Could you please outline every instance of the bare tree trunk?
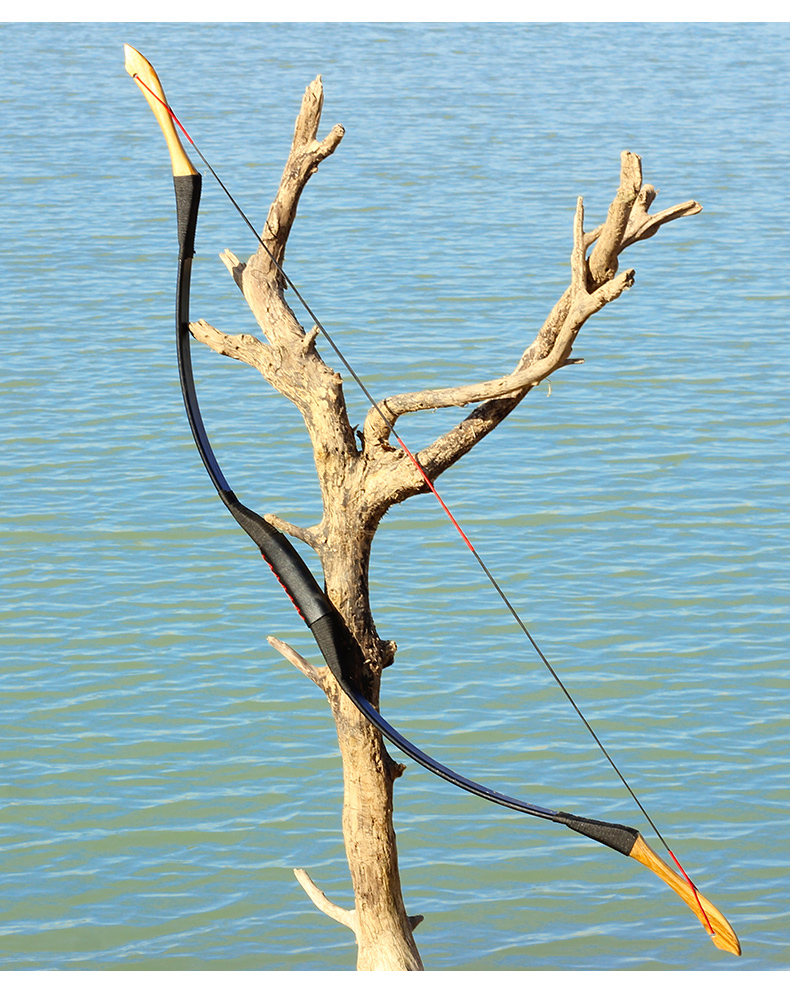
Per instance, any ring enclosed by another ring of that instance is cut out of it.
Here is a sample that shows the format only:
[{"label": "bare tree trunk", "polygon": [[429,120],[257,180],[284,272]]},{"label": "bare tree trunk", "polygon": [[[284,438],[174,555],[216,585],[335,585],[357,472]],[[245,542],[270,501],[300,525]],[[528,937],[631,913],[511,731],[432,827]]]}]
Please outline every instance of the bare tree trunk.
[{"label": "bare tree trunk", "polygon": [[[379,523],[389,507],[427,489],[425,481],[403,449],[390,444],[391,429],[402,414],[429,409],[476,404],[475,410],[418,454],[419,462],[432,482],[496,427],[542,379],[569,362],[574,341],[586,320],[633,284],[634,271],[618,272],[618,256],[628,245],[652,236],[664,222],[702,210],[696,202],[687,202],[653,216],[647,214],[657,192],[642,182],[640,158],[626,151],[622,155],[620,185],[604,225],[585,233],[582,199],[578,200],[573,230],[570,284],[511,373],[484,382],[388,397],[368,413],[360,448],[346,411],[341,378],[316,352],[317,327],[305,332],[285,300],[281,264],[302,191],[319,164],[337,148],[345,132],[338,125],[320,142],[317,137],[324,97],[320,77],[307,87],[297,121],[291,151],[262,235],[264,246],[244,264],[228,250],[221,257],[251,308],[267,341],[251,335],[227,335],[202,320],[190,326],[193,336],[221,354],[249,363],[300,410],[310,437],[322,495],[323,516],[316,525],[304,529],[271,514],[266,518],[282,531],[315,549],[323,567],[327,593],[361,648],[362,664],[352,670],[365,696],[377,707],[381,673],[394,660],[395,643],[379,639],[369,604],[368,573],[371,544]],[[408,916],[402,899],[393,818],[393,784],[404,768],[391,759],[379,734],[343,694],[330,672],[309,663],[284,642],[270,638],[271,643],[325,692],[335,718],[344,772],[343,830],[356,907],[348,911],[330,902],[301,869],[295,874],[314,903],[329,916],[350,928],[357,938],[359,970],[422,970],[422,963],[411,931],[422,918]]]}]

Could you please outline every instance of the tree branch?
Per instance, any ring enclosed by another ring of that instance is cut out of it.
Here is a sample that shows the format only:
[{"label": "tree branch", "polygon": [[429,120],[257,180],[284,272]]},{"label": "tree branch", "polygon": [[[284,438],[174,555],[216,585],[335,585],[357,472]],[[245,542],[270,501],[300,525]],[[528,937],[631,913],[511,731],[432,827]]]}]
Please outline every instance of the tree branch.
[{"label": "tree branch", "polygon": [[280,653],[295,667],[299,670],[322,690],[326,692],[325,681],[329,673],[328,669],[316,667],[299,654],[295,649],[288,644],[272,636],[267,636],[267,642]]},{"label": "tree branch", "polygon": [[[388,398],[367,414],[364,433],[366,453],[386,447],[391,427],[402,414],[424,409],[464,405],[468,403],[495,400],[511,395],[518,402],[535,386],[559,368],[568,363],[573,344],[581,328],[588,318],[632,285],[635,272],[629,271],[593,291],[588,290],[588,268],[585,258],[584,213],[583,200],[578,197],[573,226],[573,248],[571,254],[571,285],[563,295],[561,308],[556,305],[533,344],[510,375],[484,383],[401,395]],[[419,455],[431,478],[440,460],[446,462],[436,475],[456,461],[485,435],[478,429],[456,428],[440,438]],[[453,454],[446,454],[451,446]]]},{"label": "tree branch", "polygon": [[257,369],[267,378],[274,372],[275,366],[271,348],[254,336],[247,334],[230,335],[222,332],[201,318],[198,322],[190,322],[189,327],[192,336],[219,354],[233,358],[246,363]]},{"label": "tree branch", "polygon": [[318,526],[314,526],[309,528],[305,528],[292,523],[274,514],[265,514],[264,519],[282,532],[303,542],[317,551],[322,541],[320,535]]},{"label": "tree branch", "polygon": [[345,909],[331,902],[321,890],[315,884],[307,872],[302,869],[293,869],[294,874],[307,895],[317,908],[323,913],[332,919],[348,927],[356,934],[358,930],[358,921],[356,911]]},{"label": "tree branch", "polygon": [[[291,150],[282,175],[278,192],[270,209],[262,236],[266,249],[260,247],[254,259],[247,266],[268,276],[275,269],[269,254],[282,266],[288,237],[295,218],[300,197],[309,178],[317,169],[320,163],[334,152],[344,136],[344,127],[335,125],[323,141],[316,140],[323,106],[323,87],[319,75],[305,90],[300,111],[295,126]],[[281,275],[275,270],[273,275],[279,280]]]},{"label": "tree branch", "polygon": [[607,219],[592,251],[589,262],[589,275],[592,283],[599,285],[612,278],[618,270],[618,258],[631,213],[642,186],[642,173],[640,157],[625,150],[621,156],[620,185],[609,210]]},{"label": "tree branch", "polygon": [[[633,269],[617,276],[618,257],[629,245],[654,235],[663,223],[701,211],[701,205],[691,200],[652,216],[647,213],[657,194],[652,185],[642,185],[641,159],[627,150],[621,156],[620,183],[604,224],[585,234],[583,202],[579,198],[574,218],[570,285],[556,303],[533,342],[527,348],[511,374],[489,381],[387,397],[368,413],[364,427],[364,454],[378,460],[378,467],[386,470],[391,496],[387,495],[381,484],[371,479],[373,512],[380,513],[390,505],[425,489],[425,483],[405,456],[391,448],[388,441],[391,429],[402,414],[423,410],[480,403],[476,410],[418,454],[420,463],[432,480],[462,457],[505,418],[537,384],[567,363],[577,336],[586,320],[629,288],[635,282]],[[397,482],[393,482],[392,454],[399,455]],[[595,243],[588,261],[585,252]]]},{"label": "tree branch", "polygon": [[673,206],[653,216],[648,215],[647,209],[657,195],[656,191],[652,186],[648,185],[643,188],[642,193],[633,210],[621,247],[621,251],[637,242],[645,240],[655,235],[661,226],[676,219],[700,213],[703,207],[697,202],[692,200]]}]

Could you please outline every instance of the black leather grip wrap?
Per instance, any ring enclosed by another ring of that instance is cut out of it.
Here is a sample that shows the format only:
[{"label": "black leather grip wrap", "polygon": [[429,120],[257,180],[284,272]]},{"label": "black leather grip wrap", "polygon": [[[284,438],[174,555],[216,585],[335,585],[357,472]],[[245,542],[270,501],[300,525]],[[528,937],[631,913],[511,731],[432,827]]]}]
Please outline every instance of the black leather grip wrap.
[{"label": "black leather grip wrap", "polygon": [[554,820],[565,825],[571,829],[611,848],[629,857],[639,833],[636,829],[621,825],[586,818],[562,812],[558,812]]},{"label": "black leather grip wrap", "polygon": [[314,622],[308,621],[308,625],[321,651],[327,665],[346,693],[357,703],[357,698],[361,697],[351,683],[354,678],[354,669],[350,664],[350,656],[354,649],[358,649],[356,642],[352,640],[348,631],[336,611],[333,609]]},{"label": "black leather grip wrap", "polygon": [[194,255],[194,243],[202,181],[200,173],[194,175],[174,176],[174,184],[176,201],[179,249],[179,259],[183,259]]}]

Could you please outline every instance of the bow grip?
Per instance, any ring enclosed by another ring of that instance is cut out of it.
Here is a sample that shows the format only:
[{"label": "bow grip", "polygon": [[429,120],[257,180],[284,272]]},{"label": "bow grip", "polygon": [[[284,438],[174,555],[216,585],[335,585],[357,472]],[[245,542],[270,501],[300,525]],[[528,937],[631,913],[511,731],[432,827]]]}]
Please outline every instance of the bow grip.
[{"label": "bow grip", "polygon": [[334,611],[327,597],[316,581],[312,573],[296,550],[282,533],[257,513],[240,503],[233,492],[222,490],[219,495],[236,521],[254,542],[293,603],[302,618],[308,626]]}]

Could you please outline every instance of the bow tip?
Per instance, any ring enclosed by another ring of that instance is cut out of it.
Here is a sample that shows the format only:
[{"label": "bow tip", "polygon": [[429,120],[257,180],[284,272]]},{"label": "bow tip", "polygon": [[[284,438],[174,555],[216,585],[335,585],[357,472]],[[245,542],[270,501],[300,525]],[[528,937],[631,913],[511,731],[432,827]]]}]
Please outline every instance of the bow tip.
[{"label": "bow tip", "polygon": [[725,932],[720,931],[711,935],[712,943],[719,949],[740,957],[742,953],[739,939],[728,923]]},{"label": "bow tip", "polygon": [[139,68],[145,63],[145,59],[135,48],[128,44],[124,44],[124,67],[128,74],[133,77],[139,72]]}]

